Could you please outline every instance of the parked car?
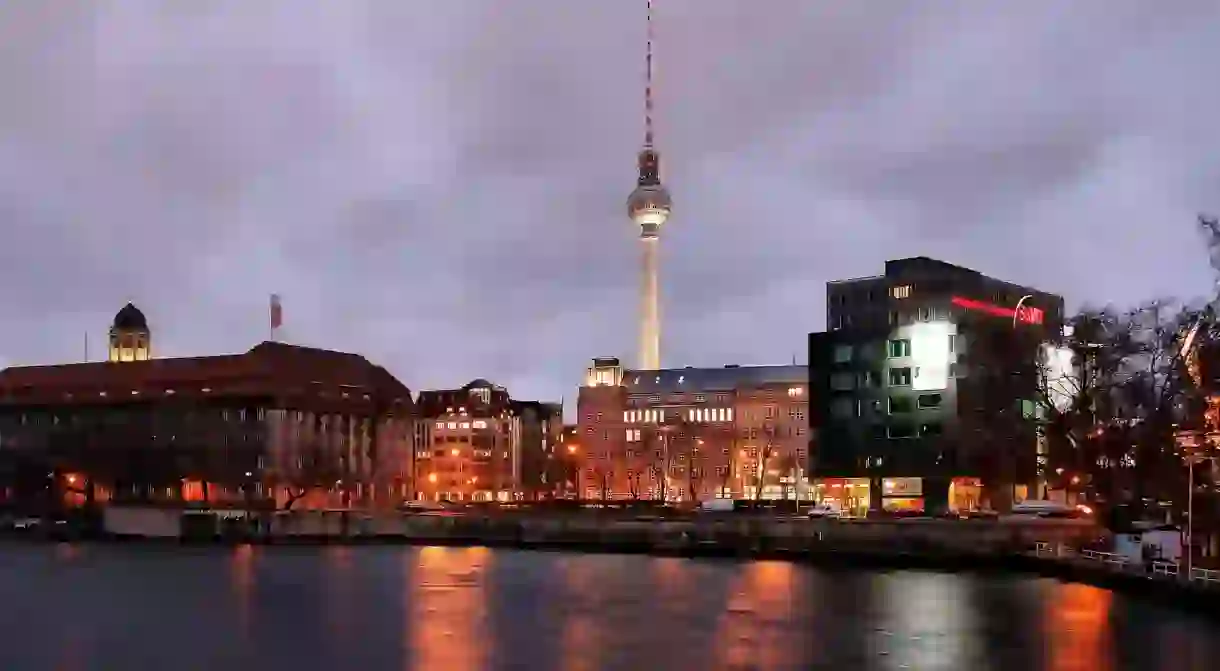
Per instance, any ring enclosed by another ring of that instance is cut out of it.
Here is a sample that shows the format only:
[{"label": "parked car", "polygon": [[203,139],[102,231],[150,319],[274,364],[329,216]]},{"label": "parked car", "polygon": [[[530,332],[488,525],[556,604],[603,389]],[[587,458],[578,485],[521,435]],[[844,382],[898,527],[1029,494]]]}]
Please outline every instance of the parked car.
[{"label": "parked car", "polygon": [[806,515],[811,519],[837,519],[842,517],[842,511],[836,506],[826,503],[819,503],[810,508]]}]

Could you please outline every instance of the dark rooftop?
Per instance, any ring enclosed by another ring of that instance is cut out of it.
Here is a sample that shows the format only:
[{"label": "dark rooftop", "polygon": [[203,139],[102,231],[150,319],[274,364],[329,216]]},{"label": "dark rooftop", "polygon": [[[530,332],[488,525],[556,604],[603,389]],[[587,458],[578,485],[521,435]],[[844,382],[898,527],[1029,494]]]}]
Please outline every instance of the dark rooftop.
[{"label": "dark rooftop", "polygon": [[804,365],[766,365],[762,366],[729,366],[717,368],[692,368],[666,369],[651,371],[624,371],[623,384],[630,393],[655,393],[713,391],[725,391],[769,384],[796,383],[808,381],[808,368]]}]

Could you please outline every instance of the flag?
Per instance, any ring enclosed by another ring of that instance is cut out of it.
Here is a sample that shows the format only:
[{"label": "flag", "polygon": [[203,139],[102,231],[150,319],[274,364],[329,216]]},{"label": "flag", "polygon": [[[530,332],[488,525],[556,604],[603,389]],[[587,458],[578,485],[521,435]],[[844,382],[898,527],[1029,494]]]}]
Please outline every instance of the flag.
[{"label": "flag", "polygon": [[282,309],[280,296],[277,294],[272,294],[270,298],[270,325],[273,330],[282,326]]}]

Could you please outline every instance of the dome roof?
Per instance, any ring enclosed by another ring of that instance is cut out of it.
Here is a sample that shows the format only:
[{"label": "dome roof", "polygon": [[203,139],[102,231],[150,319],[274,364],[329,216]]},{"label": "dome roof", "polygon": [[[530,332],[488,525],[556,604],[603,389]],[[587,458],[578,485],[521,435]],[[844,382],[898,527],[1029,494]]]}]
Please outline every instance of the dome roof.
[{"label": "dome roof", "polygon": [[466,389],[483,388],[491,388],[494,386],[490,382],[482,378],[478,378],[468,383],[465,387]]},{"label": "dome roof", "polygon": [[148,325],[144,314],[137,308],[133,304],[129,302],[116,314],[113,324],[113,328],[117,330],[130,331],[148,331]]}]

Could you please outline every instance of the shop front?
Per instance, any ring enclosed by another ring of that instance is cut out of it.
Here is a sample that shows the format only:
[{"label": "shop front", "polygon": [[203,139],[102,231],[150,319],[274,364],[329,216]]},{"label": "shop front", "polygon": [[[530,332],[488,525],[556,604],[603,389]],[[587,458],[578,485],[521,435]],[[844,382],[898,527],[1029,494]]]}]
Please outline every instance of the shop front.
[{"label": "shop front", "polygon": [[868,478],[823,478],[814,484],[815,498],[818,503],[829,505],[847,515],[862,517],[868,515],[870,491]]}]

